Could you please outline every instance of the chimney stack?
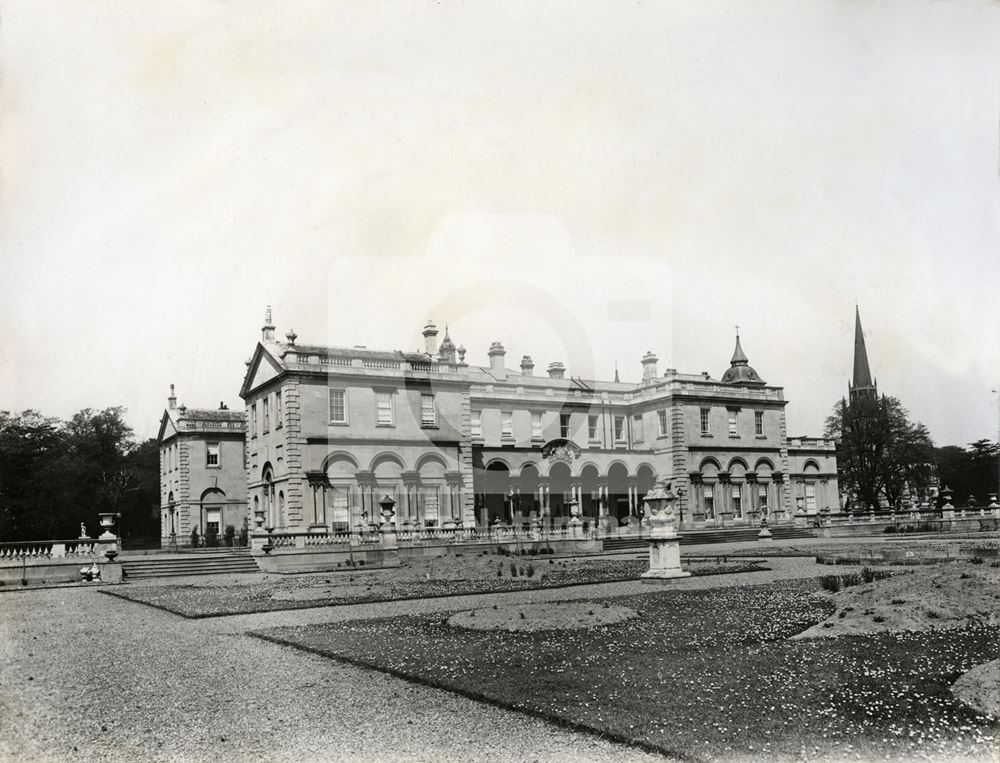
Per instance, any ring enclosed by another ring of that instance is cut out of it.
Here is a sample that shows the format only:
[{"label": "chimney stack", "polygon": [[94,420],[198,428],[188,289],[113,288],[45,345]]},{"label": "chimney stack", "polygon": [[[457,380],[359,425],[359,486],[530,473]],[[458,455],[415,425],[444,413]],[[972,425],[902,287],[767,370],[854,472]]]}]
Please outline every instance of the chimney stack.
[{"label": "chimney stack", "polygon": [[556,378],[560,379],[564,378],[566,368],[563,363],[559,361],[554,361],[549,364],[547,370],[550,378]]},{"label": "chimney stack", "polygon": [[492,372],[497,376],[504,377],[506,373],[505,362],[505,356],[506,352],[502,343],[498,341],[494,341],[491,345],[488,352],[490,360],[490,367]]},{"label": "chimney stack", "polygon": [[532,358],[528,355],[523,355],[520,366],[523,376],[533,376],[533,372],[534,364]]},{"label": "chimney stack", "polygon": [[175,395],[175,385],[170,383],[170,394],[168,398],[168,409],[173,410],[176,408],[177,399]]},{"label": "chimney stack", "polygon": [[437,343],[436,339],[438,331],[432,320],[428,320],[427,324],[424,327],[422,333],[425,343],[425,353],[432,356],[436,355],[437,349]]},{"label": "chimney stack", "polygon": [[657,377],[657,364],[658,360],[657,356],[650,351],[649,351],[642,357],[643,377],[643,382],[648,381]]},{"label": "chimney stack", "polygon": [[269,343],[273,343],[275,339],[275,327],[272,321],[271,305],[267,305],[266,311],[265,320],[261,330],[262,332],[262,342]]}]

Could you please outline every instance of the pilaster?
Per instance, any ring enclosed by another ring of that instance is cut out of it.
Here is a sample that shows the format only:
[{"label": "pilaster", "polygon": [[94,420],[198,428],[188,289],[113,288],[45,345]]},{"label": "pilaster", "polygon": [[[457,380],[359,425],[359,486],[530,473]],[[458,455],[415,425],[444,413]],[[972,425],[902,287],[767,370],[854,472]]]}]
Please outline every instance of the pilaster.
[{"label": "pilaster", "polygon": [[306,441],[302,434],[301,411],[299,381],[289,378],[282,386],[283,414],[284,419],[283,426],[286,441],[285,448],[285,467],[288,477],[285,489],[285,509],[289,526],[302,528],[305,523],[305,479],[303,461]]}]

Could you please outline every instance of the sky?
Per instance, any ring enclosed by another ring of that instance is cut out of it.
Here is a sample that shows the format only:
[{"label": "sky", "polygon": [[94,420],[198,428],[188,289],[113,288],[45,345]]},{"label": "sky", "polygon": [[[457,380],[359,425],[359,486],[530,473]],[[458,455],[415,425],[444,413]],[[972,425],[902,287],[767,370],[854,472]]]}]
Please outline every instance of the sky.
[{"label": "sky", "polygon": [[881,391],[897,396],[941,445],[997,437],[1000,409],[1000,104],[1000,3],[990,0],[701,0],[693,2],[228,2],[12,2],[0,9],[0,410],[34,408],[63,418],[84,407],[124,405],[138,437],[155,436],[171,382],[189,407],[240,406],[238,392],[268,304],[281,336],[294,327],[300,342],[413,350],[429,317],[468,349],[467,361],[486,365],[490,342],[503,341],[511,368],[529,353],[539,370],[559,359],[574,376],[640,380],[642,353],[653,350],[664,368],[722,376],[733,350],[736,325],[751,363],[767,382],[785,387],[789,434],[818,434],[851,373],[855,305],[861,310],[871,365]]}]

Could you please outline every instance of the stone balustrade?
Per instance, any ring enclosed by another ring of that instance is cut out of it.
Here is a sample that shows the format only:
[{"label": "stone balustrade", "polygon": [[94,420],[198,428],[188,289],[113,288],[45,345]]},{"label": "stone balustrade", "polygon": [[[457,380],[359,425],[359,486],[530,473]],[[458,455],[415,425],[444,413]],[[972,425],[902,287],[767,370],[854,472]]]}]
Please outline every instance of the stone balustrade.
[{"label": "stone balustrade", "polygon": [[75,539],[68,540],[34,541],[0,543],[0,562],[6,562],[28,560],[59,559],[96,559],[102,556],[105,550],[112,547],[109,543],[95,539]]}]

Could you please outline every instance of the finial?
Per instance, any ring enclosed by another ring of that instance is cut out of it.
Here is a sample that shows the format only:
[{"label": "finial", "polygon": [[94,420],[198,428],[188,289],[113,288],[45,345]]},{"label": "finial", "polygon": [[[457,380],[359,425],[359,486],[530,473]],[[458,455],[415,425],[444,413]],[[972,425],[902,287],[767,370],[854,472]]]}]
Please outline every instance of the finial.
[{"label": "finial", "polygon": [[735,325],[735,329],[737,338],[739,337],[739,325],[738,323]]},{"label": "finial", "polygon": [[618,363],[616,360],[614,366],[615,370],[614,377],[614,382],[619,383],[620,381],[619,374]]},{"label": "finial", "polygon": [[265,319],[265,323],[269,325],[272,323],[272,309],[270,305],[267,305],[266,308]]},{"label": "finial", "polygon": [[294,331],[294,329],[290,329],[286,334],[286,338],[289,344],[294,346],[295,342],[297,338],[297,334]]}]

